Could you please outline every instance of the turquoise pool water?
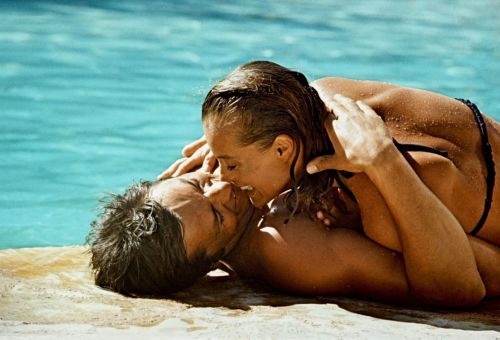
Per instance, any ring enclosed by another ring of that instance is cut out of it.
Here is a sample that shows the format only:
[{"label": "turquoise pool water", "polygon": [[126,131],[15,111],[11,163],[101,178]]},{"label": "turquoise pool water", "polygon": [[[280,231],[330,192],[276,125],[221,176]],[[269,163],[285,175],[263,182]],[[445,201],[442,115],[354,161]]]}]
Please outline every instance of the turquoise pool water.
[{"label": "turquoise pool water", "polygon": [[96,213],[97,198],[104,192],[121,191],[136,179],[152,179],[179,155],[181,146],[200,135],[200,105],[210,85],[241,63],[256,59],[269,59],[302,71],[311,79],[330,75],[389,81],[471,99],[484,111],[500,120],[500,4],[497,0],[343,1],[298,0],[208,1],[197,0],[177,1],[23,1],[0,1],[0,248],[32,246],[81,244]]}]

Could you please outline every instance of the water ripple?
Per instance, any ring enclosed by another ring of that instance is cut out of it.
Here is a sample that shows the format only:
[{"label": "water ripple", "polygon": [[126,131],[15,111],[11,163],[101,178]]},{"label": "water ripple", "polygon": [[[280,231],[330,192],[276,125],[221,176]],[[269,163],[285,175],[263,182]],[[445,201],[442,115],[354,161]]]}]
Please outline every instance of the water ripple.
[{"label": "water ripple", "polygon": [[104,191],[123,191],[134,179],[152,179],[180,154],[180,147],[201,135],[200,108],[204,97],[211,85],[239,64],[255,59],[270,59],[306,73],[311,79],[332,75],[363,79],[377,79],[436,91],[453,96],[471,97],[483,110],[500,119],[500,103],[497,90],[500,86],[500,6],[497,0],[478,0],[471,11],[470,1],[458,0],[400,2],[387,0],[365,2],[326,0],[257,0],[245,1],[157,0],[145,1],[131,0],[75,1],[53,0],[0,1],[0,153],[0,247],[82,243],[89,223],[95,215],[96,198]]}]

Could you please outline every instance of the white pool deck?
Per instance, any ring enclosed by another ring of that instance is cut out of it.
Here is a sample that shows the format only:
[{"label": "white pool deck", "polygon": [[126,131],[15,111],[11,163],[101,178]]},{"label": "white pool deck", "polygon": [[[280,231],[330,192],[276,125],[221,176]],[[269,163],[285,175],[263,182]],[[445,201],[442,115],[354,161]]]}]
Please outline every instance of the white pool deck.
[{"label": "white pool deck", "polygon": [[208,338],[219,339],[424,339],[432,338],[441,339],[500,339],[500,300],[489,300],[473,310],[463,311],[429,310],[387,305],[354,299],[327,297],[309,298],[282,294],[258,284],[235,279],[218,280],[215,272],[190,289],[168,298],[158,299],[128,298],[99,288],[94,285],[88,266],[89,256],[84,247],[65,247],[10,249],[0,251],[0,339],[144,339]]}]

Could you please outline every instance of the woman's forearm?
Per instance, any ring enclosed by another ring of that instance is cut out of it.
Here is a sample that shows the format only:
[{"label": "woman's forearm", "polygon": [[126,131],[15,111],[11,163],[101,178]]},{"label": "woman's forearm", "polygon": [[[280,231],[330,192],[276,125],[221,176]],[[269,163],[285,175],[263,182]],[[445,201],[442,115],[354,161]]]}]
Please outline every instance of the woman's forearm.
[{"label": "woman's forearm", "polygon": [[395,146],[389,146],[376,158],[371,166],[366,168],[365,172],[380,192],[395,219],[403,253],[408,278],[412,288],[418,294],[430,299],[453,299],[470,300],[472,304],[481,300],[484,295],[484,287],[475,262],[474,255],[466,235],[462,227],[452,213],[446,207],[421,180]]},{"label": "woman's forearm", "polygon": [[478,272],[472,251],[462,227],[454,216],[448,209],[421,180],[407,161],[395,146],[390,132],[385,124],[372,108],[360,101],[355,101],[337,94],[332,97],[323,98],[326,104],[333,112],[324,123],[336,154],[316,157],[307,164],[307,171],[311,173],[327,169],[334,169],[366,173],[381,195],[395,221],[397,234],[400,240],[407,276],[414,295],[439,303],[463,305],[474,304],[480,301],[484,295],[485,289]]}]

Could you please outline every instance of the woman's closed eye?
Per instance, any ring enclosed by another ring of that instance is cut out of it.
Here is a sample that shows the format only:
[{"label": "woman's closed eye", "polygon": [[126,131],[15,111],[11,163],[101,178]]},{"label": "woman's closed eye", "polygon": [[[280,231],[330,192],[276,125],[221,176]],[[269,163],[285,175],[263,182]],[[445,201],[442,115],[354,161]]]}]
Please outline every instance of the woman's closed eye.
[{"label": "woman's closed eye", "polygon": [[227,165],[226,167],[228,171],[232,171],[236,169],[237,167],[237,165]]}]

